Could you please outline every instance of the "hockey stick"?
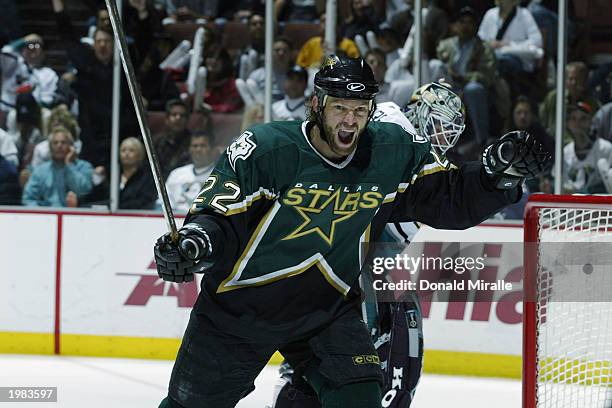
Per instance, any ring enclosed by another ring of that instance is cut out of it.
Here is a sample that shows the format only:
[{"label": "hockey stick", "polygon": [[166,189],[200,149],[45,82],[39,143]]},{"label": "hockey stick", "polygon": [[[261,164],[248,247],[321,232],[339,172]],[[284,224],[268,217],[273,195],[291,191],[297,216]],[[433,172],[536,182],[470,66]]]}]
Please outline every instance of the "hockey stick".
[{"label": "hockey stick", "polygon": [[136,113],[147,154],[147,157],[152,171],[155,184],[158,194],[161,199],[163,212],[173,241],[178,242],[178,233],[175,220],[169,200],[167,191],[161,175],[159,163],[153,146],[151,134],[145,115],[145,111],[139,87],[136,81],[134,70],[128,51],[124,32],[120,20],[115,0],[105,0],[114,34],[116,44],[119,48],[122,62],[128,85]]}]

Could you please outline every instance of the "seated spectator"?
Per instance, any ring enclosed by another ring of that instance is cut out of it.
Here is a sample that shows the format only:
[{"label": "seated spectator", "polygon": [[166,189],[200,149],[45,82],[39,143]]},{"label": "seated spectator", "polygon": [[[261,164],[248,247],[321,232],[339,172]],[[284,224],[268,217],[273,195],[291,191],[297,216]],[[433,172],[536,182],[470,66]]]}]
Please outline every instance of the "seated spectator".
[{"label": "seated spectator", "polygon": [[[280,101],[285,97],[283,87],[287,73],[293,64],[292,55],[292,46],[290,40],[285,37],[276,37],[273,43],[272,79],[272,97],[273,101]],[[248,78],[254,80],[262,95],[265,91],[265,87],[266,67],[260,67],[252,72]]]},{"label": "seated spectator", "polygon": [[226,49],[215,45],[207,50],[207,54],[205,58],[205,63],[207,70],[206,92],[204,98],[204,103],[208,105],[213,112],[221,112],[226,113],[235,111],[239,109],[244,105],[236,86],[232,71],[232,63],[231,58]]},{"label": "seated spectator", "polygon": [[316,6],[317,0],[274,0],[274,12],[276,21],[299,22],[312,22],[317,19],[318,16]]},{"label": "seated spectator", "polygon": [[[77,154],[80,154],[82,146],[82,142],[79,138],[80,130],[76,119],[67,108],[66,105],[59,105],[52,110],[46,124],[45,129],[51,129],[57,126],[64,126],[74,137],[74,144]],[[35,147],[33,153],[33,157],[31,162],[31,166],[37,166],[51,159],[49,145],[48,141],[41,141]]]},{"label": "seated spectator", "polygon": [[[431,56],[435,55],[435,49],[440,40],[447,36],[449,25],[448,17],[444,11],[438,6],[436,1],[423,0],[422,9],[424,45],[424,52]],[[412,32],[414,37],[413,23],[415,19],[414,14],[414,0],[404,0],[408,7],[397,12],[391,17],[390,24],[391,29],[397,32],[402,43],[407,39],[408,35]]]},{"label": "seated spectator", "polygon": [[464,7],[459,11],[455,26],[457,35],[443,40],[439,44],[437,50],[437,58],[444,63],[445,72],[443,76],[455,89],[462,97],[465,104],[477,145],[483,148],[490,135],[489,117],[490,88],[495,79],[495,68],[496,62],[494,53],[488,44],[484,43],[477,35],[477,20],[474,10],[469,7]]},{"label": "seated spectator", "polygon": [[191,159],[190,163],[175,169],[170,173],[166,182],[166,186],[171,205],[174,210],[183,211],[188,211],[192,202],[201,190],[204,183],[214,168],[212,149],[214,143],[210,134],[203,131],[196,131],[191,137],[189,151]]},{"label": "seated spectator", "polygon": [[90,163],[83,160],[77,159],[76,151],[73,145],[73,137],[66,128],[59,126],[51,130],[49,137],[49,141],[52,160],[44,163],[34,168],[32,174],[24,188],[22,199],[23,206],[77,207],[80,199],[92,190],[92,177],[93,169]]},{"label": "seated spectator", "polygon": [[[596,112],[601,105],[598,99],[587,93],[588,66],[583,62],[571,62],[566,67],[566,76],[565,80],[566,92],[566,106],[574,105],[579,101],[587,102]],[[552,90],[547,95],[541,105],[539,111],[540,121],[550,134],[555,134],[556,114],[556,90]],[[569,143],[570,139],[570,134],[564,134],[564,143]]]},{"label": "seated spectator", "polygon": [[164,128],[157,134],[153,136],[153,144],[158,157],[161,170],[163,177],[166,178],[171,170],[186,164],[189,160],[189,156],[188,149],[190,141],[190,133],[187,127],[189,117],[189,113],[187,105],[179,99],[168,101],[166,108],[166,115]]},{"label": "seated spectator", "polygon": [[375,79],[379,85],[379,91],[375,99],[377,103],[387,102],[391,101],[400,106],[404,106],[408,104],[411,96],[415,89],[414,81],[406,80],[402,80],[386,81],[386,74],[387,70],[386,61],[386,56],[384,52],[379,49],[375,48],[367,51],[365,58],[372,69]]},{"label": "seated spectator", "polygon": [[527,132],[540,142],[554,158],[555,154],[555,140],[538,121],[535,107],[529,98],[521,94],[515,101],[512,113],[512,122],[507,132],[514,130],[522,130]]},{"label": "seated spectator", "polygon": [[[303,45],[298,54],[296,61],[297,64],[306,69],[309,69],[314,67],[318,68],[322,62],[324,57],[332,53],[330,48],[324,43],[326,14],[324,12],[320,17],[320,35],[311,38]],[[360,57],[359,51],[356,45],[352,40],[342,36],[340,29],[340,25],[337,25],[336,38],[337,42],[336,51],[337,55],[345,55],[352,58]]]},{"label": "seated spectator", "polygon": [[252,71],[263,66],[264,66],[265,50],[265,19],[261,14],[253,13],[248,20],[249,45],[243,49],[242,49],[237,57],[235,65],[237,67],[238,77],[246,80]]},{"label": "seated spectator", "polygon": [[498,69],[503,76],[510,80],[517,76],[522,76],[534,72],[536,61],[542,57],[542,37],[539,29],[531,13],[525,8],[519,6],[519,0],[497,0],[498,6],[490,9],[485,13],[478,31],[478,36],[489,44],[495,51],[498,62]]},{"label": "seated spectator", "polygon": [[608,168],[612,160],[612,143],[593,134],[591,128],[594,110],[587,102],[579,101],[575,105],[568,106],[567,129],[572,139],[563,149],[562,185],[564,193],[582,193],[586,194],[611,193],[606,188],[599,170],[598,162],[603,159]]},{"label": "seated spectator", "polygon": [[294,65],[287,73],[284,83],[284,99],[273,103],[272,108],[272,120],[306,120],[305,96],[305,92],[308,85],[308,74],[306,70],[298,65]]},{"label": "seated spectator", "polygon": [[0,128],[0,156],[6,161],[12,165],[16,169],[19,164],[19,160],[18,151],[17,147],[10,136],[5,130]]},{"label": "seated spectator", "polygon": [[119,209],[154,209],[157,196],[157,192],[148,162],[145,159],[145,149],[143,143],[138,139],[134,137],[128,137],[121,142],[119,154],[121,173],[120,178]]},{"label": "seated spectator", "polygon": [[45,139],[42,135],[42,123],[41,110],[31,93],[26,93],[17,95],[16,108],[16,128],[8,130],[10,135],[18,149],[19,171],[29,166],[33,158],[33,153],[36,145]]},{"label": "seated spectator", "polygon": [[345,21],[341,28],[342,36],[353,40],[358,34],[365,36],[368,31],[376,31],[381,21],[377,12],[373,5],[371,0],[350,0],[350,15]]}]

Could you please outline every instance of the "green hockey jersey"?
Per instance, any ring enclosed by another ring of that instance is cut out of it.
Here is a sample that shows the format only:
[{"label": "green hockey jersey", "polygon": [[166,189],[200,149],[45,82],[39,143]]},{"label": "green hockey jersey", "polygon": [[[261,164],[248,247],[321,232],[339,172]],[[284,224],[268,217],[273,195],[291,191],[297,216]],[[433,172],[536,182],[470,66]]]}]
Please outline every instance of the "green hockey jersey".
[{"label": "green hockey jersey", "polygon": [[[215,224],[223,233],[223,240],[227,241],[218,254],[222,259],[202,282],[208,293],[223,303],[229,302],[239,315],[241,309],[232,301],[251,303],[246,308],[259,317],[262,313],[257,302],[273,302],[305,305],[310,300],[316,303],[319,296],[336,298],[346,296],[357,280],[365,255],[366,243],[377,238],[387,222],[414,220],[436,227],[465,228],[478,223],[517,198],[491,187],[483,175],[480,164],[474,162],[460,170],[440,159],[431,151],[429,141],[415,134],[411,134],[397,124],[386,122],[371,122],[359,140],[356,150],[339,164],[326,159],[312,146],[308,138],[309,122],[273,122],[247,130],[227,148],[193,204],[186,222],[197,222],[209,229]],[[309,293],[302,293],[305,285]]]}]

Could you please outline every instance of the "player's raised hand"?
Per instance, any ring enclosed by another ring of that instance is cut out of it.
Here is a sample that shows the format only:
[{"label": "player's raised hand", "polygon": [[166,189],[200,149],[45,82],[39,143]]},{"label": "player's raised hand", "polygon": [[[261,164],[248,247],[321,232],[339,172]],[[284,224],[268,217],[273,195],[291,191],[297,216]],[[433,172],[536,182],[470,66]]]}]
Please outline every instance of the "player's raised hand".
[{"label": "player's raised hand", "polygon": [[525,131],[513,131],[504,135],[496,142],[486,148],[483,153],[482,160],[485,171],[494,181],[495,186],[500,189],[510,189],[515,187],[523,180],[537,177],[550,169],[552,165],[552,156],[541,143]]}]

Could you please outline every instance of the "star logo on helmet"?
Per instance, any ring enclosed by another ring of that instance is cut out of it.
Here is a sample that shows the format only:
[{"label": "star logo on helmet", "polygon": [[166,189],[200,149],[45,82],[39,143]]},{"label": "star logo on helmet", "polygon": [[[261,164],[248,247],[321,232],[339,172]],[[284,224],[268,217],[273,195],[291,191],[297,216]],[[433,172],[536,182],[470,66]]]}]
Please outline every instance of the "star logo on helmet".
[{"label": "star logo on helmet", "polygon": [[322,69],[326,67],[328,67],[333,68],[333,67],[337,62],[336,58],[335,58],[331,56],[327,56],[321,68]]}]

